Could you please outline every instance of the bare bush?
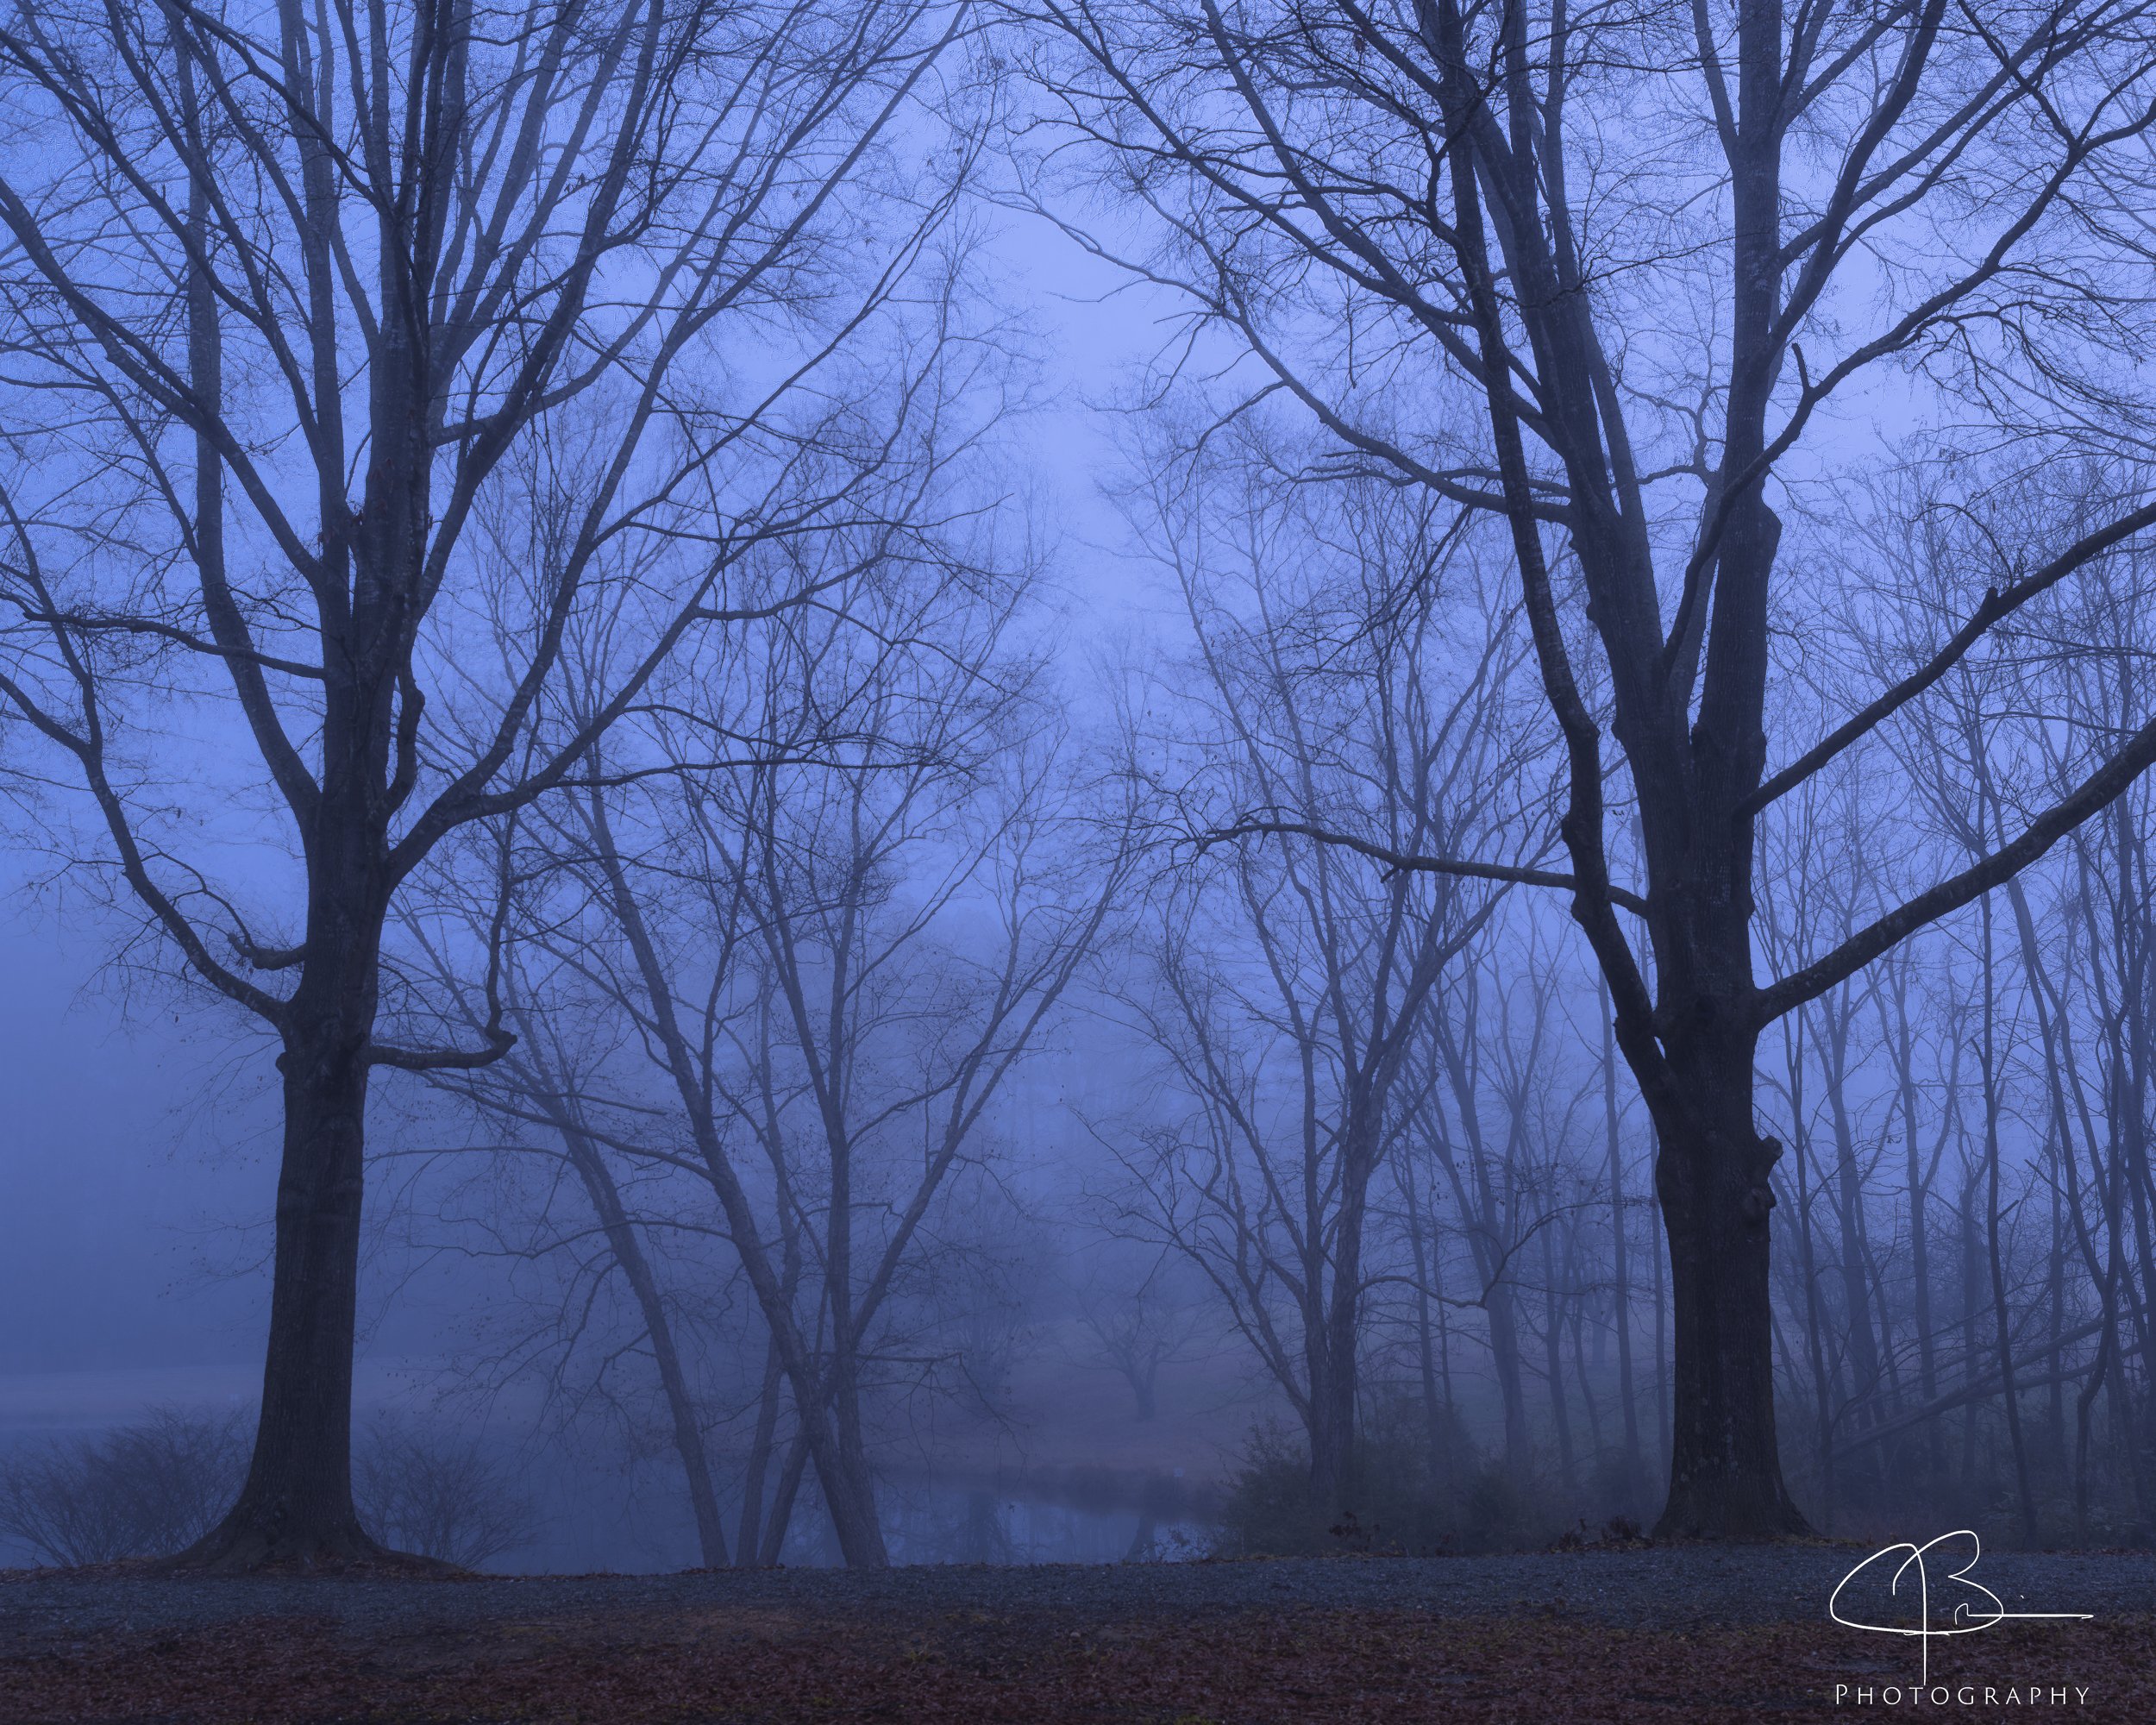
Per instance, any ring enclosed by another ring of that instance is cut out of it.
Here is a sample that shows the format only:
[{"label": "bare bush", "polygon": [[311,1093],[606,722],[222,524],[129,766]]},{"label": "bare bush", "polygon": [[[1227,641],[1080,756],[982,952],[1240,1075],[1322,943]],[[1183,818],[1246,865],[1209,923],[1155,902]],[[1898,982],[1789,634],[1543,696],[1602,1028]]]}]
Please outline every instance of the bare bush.
[{"label": "bare bush", "polygon": [[218,1416],[161,1408],[128,1427],[30,1446],[0,1463],[0,1531],[28,1548],[43,1562],[61,1566],[93,1564],[178,1551],[202,1536],[237,1495],[246,1469],[248,1421],[238,1412]]},{"label": "bare bush", "polygon": [[473,1569],[531,1540],[536,1509],[517,1483],[507,1459],[490,1453],[482,1436],[419,1421],[384,1415],[372,1422],[354,1453],[354,1496],[361,1516],[396,1548]]}]

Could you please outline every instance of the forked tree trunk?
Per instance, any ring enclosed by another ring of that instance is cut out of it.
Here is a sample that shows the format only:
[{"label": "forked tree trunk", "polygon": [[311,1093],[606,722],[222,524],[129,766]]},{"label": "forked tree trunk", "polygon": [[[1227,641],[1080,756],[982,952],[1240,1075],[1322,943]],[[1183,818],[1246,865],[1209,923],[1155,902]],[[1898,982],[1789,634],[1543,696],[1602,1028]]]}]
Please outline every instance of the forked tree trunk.
[{"label": "forked tree trunk", "polygon": [[791,1525],[792,1516],[806,1465],[808,1445],[805,1431],[798,1431],[789,1441],[759,1547],[759,1562],[766,1568],[778,1565]]},{"label": "forked tree trunk", "polygon": [[889,1565],[888,1552],[881,1531],[870,1466],[860,1421],[857,1391],[847,1386],[837,1438],[811,1446],[838,1546],[848,1567],[880,1568]]},{"label": "forked tree trunk", "polygon": [[780,1397],[784,1383],[781,1354],[775,1342],[768,1341],[759,1397],[757,1419],[744,1471],[739,1531],[736,1545],[736,1562],[745,1568],[760,1563],[766,1479],[775,1444]]}]

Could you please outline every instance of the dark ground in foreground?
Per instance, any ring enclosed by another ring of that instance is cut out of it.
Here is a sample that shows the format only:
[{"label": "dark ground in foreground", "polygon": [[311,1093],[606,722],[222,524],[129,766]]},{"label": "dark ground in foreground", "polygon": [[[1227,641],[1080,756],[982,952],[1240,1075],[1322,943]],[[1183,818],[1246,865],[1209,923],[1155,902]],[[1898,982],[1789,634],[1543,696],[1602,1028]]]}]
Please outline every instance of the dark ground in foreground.
[{"label": "dark ground in foreground", "polygon": [[[2156,1554],[1987,1553],[1977,1574],[2012,1610],[2092,1612],[2093,1622],[2015,1623],[1932,1643],[1930,1692],[1916,1702],[1917,1642],[1832,1624],[1826,1601],[1861,1549],[1810,1546],[1759,1548],[1665,1547],[1499,1557],[1014,1569],[924,1568],[868,1574],[807,1571],[507,1579],[194,1579],[32,1571],[0,1575],[0,1722],[331,1722],[526,1721],[630,1725],[699,1722],[1006,1721],[1033,1725],[1240,1725],[1240,1722],[1688,1722],[1854,1718],[2156,1720]],[[1957,1592],[1934,1562],[1933,1624],[1946,1623]]]}]

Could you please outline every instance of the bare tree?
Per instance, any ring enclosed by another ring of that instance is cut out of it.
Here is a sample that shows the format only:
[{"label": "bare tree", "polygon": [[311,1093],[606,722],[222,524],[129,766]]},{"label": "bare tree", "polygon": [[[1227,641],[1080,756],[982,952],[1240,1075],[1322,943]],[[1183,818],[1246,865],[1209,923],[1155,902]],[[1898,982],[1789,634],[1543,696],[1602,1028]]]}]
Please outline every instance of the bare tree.
[{"label": "bare tree", "polygon": [[[741,1338],[711,1334],[708,1308],[726,1309],[732,1289],[721,1255],[707,1252],[709,1224],[693,1183],[675,1169],[641,1167],[617,1154],[596,1131],[585,1098],[605,1091],[607,1063],[628,1027],[592,1012],[580,978],[542,953],[513,947],[503,959],[500,988],[504,1020],[517,1040],[499,1061],[473,1074],[445,1075],[436,1082],[473,1104],[481,1126],[479,1150],[491,1171],[505,1159],[538,1170],[530,1181],[479,1176],[474,1203],[452,1210],[436,1204],[432,1220],[442,1244],[535,1273],[511,1282],[524,1295],[517,1322],[491,1326],[477,1352],[488,1386],[538,1376],[553,1413],[566,1430],[608,1418],[624,1452],[636,1453],[644,1395],[655,1389],[666,1433],[681,1470],[702,1565],[718,1568],[730,1562],[713,1451],[714,1405],[725,1389],[698,1369],[700,1358]],[[758,1544],[752,1528],[743,1560],[754,1562]],[[611,1297],[624,1291],[627,1308],[616,1313]],[[633,1382],[648,1362],[650,1383]]]},{"label": "bare tree", "polygon": [[[1755,831],[1762,812],[1882,731],[2017,612],[2156,523],[2137,465],[2143,301],[2117,272],[2143,253],[2103,212],[2143,202],[2155,72],[2140,0],[1954,8],[1930,0],[1864,11],[1769,0],[1594,13],[1526,0],[1205,3],[1197,11],[1139,0],[1038,0],[1041,161],[1089,152],[1117,210],[1066,225],[1192,307],[1194,345],[1224,336],[1332,433],[1341,461],[1482,512],[1509,544],[1546,698],[1568,753],[1562,888],[1612,989],[1616,1038],[1653,1120],[1673,1295],[1675,1427],[1665,1532],[1757,1537],[1805,1525],[1783,1481],[1774,1415],[1769,1220],[1778,1146],[1759,1130],[1753,1063],[1762,1030],[2028,864],[2156,762],[2156,721],[2141,713],[2080,776],[1985,851],[1769,982],[1753,973]],[[1772,620],[1787,597],[1783,470],[1841,402],[1897,362],[1943,405],[2009,432],[2030,461],[2093,445],[2116,461],[2078,523],[2054,512],[1954,574],[1959,620],[1818,738],[1774,749]],[[1616,881],[1606,812],[1613,790],[1634,800],[1644,875],[1636,888]],[[1488,875],[1489,858],[1394,850],[1387,865]]]},{"label": "bare tree", "polygon": [[[850,1565],[887,1560],[874,1494],[873,1400],[946,1364],[962,1377],[968,1349],[915,1346],[916,1285],[958,1245],[951,1195],[961,1175],[992,1154],[998,1102],[1096,943],[1132,863],[1129,820],[1102,804],[1042,701],[1037,657],[1018,640],[1025,580],[912,539],[873,535],[832,555],[876,572],[851,612],[774,618],[748,647],[681,667],[646,726],[616,738],[611,778],[529,826],[532,878],[550,883],[509,913],[520,976],[542,957],[555,981],[519,995],[517,1011],[544,1019],[572,988],[631,1036],[611,1058],[550,1076],[514,1055],[474,1082],[486,1107],[564,1132],[630,1168],[671,1168],[693,1176],[754,1298],[770,1349],[744,1494],[741,1561],[774,1561],[805,1468],[812,1465],[843,1555]],[[715,740],[743,736],[756,743],[731,764],[711,759]],[[775,1457],[784,1385],[793,1429]],[[630,764],[649,758],[668,770],[640,775]],[[681,1441],[693,1489],[699,1462]]]},{"label": "bare tree", "polygon": [[[103,865],[194,975],[266,1026],[279,1046],[285,1119],[270,1335],[255,1456],[238,1503],[188,1560],[222,1566],[374,1557],[351,1506],[349,1392],[368,1087],[373,1072],[477,1066],[507,1045],[498,1015],[458,1046],[398,1039],[381,965],[392,900],[449,835],[585,776],[592,746],[683,637],[733,618],[742,566],[849,510],[810,476],[819,439],[805,403],[823,367],[907,277],[952,193],[948,160],[866,222],[855,198],[962,14],[912,0],[845,8],[577,0],[571,4],[171,3],[136,8],[21,3],[0,26],[11,128],[0,167],[0,222],[10,241],[0,309],[14,475],[5,503],[9,627],[0,695],[72,765],[94,802]],[[185,832],[186,777],[157,737],[168,691],[205,713],[226,797],[296,864],[269,888],[225,869]],[[598,631],[611,652],[596,698],[571,707],[555,693],[567,646]]]},{"label": "bare tree", "polygon": [[[1443,1083],[1432,1085],[1426,1099],[1426,1140],[1452,1195],[1458,1229],[1467,1245],[1501,1402],[1502,1465],[1513,1479],[1525,1481],[1531,1471],[1531,1440],[1514,1255],[1532,1239],[1546,1214],[1536,1199],[1529,1117],[1503,989],[1486,1014],[1493,1034],[1485,1032],[1485,970],[1496,967],[1480,963],[1464,969],[1432,1021],[1430,1058]],[[1486,1088],[1482,1076],[1485,1056],[1494,1052],[1501,1062],[1509,1054],[1512,1082]],[[1484,1088],[1495,1088],[1503,1125],[1494,1145],[1484,1126]],[[1449,1095],[1450,1109],[1438,1098]]]},{"label": "bare tree", "polygon": [[1162,1369],[1180,1360],[1195,1342],[1200,1314],[1198,1307],[1177,1284],[1178,1260],[1162,1251],[1132,1264],[1126,1254],[1113,1256],[1095,1252],[1077,1292],[1078,1320],[1091,1339],[1098,1357],[1122,1377],[1131,1391],[1137,1421],[1152,1421],[1158,1412],[1158,1383]]},{"label": "bare tree", "polygon": [[384,1414],[371,1421],[357,1448],[354,1484],[362,1515],[404,1549],[464,1568],[475,1568],[531,1540],[535,1527],[535,1509],[514,1477],[514,1458],[489,1451],[483,1433]]},{"label": "bare tree", "polygon": [[[1265,860],[1244,848],[1214,849],[1169,885],[1155,912],[1144,980],[1125,996],[1135,1028],[1157,1051],[1173,1110],[1118,1148],[1132,1187],[1129,1222],[1201,1269],[1305,1427],[1309,1443],[1311,1509],[1321,1521],[1346,1509],[1353,1485],[1365,1291],[1376,1270],[1364,1257],[1372,1184],[1402,1124],[1395,1089],[1444,974],[1489,920],[1494,890],[1402,870],[1375,883],[1357,860],[1319,847]],[[1157,472],[1133,505],[1133,519],[1175,575],[1197,643],[1174,705],[1175,750],[1152,770],[1173,776],[1181,819],[1201,828],[1315,822],[1393,853],[1454,846],[1504,827],[1524,791],[1517,743],[1497,720],[1508,695],[1517,644],[1449,589],[1472,585],[1471,568],[1446,567],[1448,511],[1375,486],[1349,491],[1282,483],[1294,463],[1249,424],[1199,459]]]}]

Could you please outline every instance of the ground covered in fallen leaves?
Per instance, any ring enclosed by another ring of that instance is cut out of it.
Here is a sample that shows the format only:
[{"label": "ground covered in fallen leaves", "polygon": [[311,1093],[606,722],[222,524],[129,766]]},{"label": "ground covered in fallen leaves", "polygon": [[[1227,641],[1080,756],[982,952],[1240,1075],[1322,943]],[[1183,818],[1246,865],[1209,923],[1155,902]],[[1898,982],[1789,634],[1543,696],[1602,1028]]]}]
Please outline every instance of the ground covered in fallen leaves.
[{"label": "ground covered in fallen leaves", "polygon": [[2156,1614],[2110,1611],[2087,1623],[2021,1623],[1933,1644],[1929,1688],[1919,1697],[1916,1645],[1811,1621],[1626,1622],[1545,1599],[1434,1609],[1342,1608],[1290,1600],[1199,1606],[1141,1597],[1119,1613],[1112,1587],[1092,1593],[1083,1611],[1049,1605],[986,1574],[970,1605],[950,1609],[950,1590],[914,1611],[893,1590],[870,1609],[842,1593],[827,1610],[804,1592],[785,1604],[710,1590],[678,1602],[624,1583],[617,1607],[586,1586],[572,1609],[549,1609],[542,1590],[523,1613],[201,1615],[171,1625],[131,1620],[6,1634],[9,1590],[0,1586],[0,1721],[329,1725],[329,1722],[559,1722],[559,1725],[1011,1721],[1016,1725],[1240,1725],[1240,1722],[1671,1722],[1896,1718],[2156,1722]]}]

